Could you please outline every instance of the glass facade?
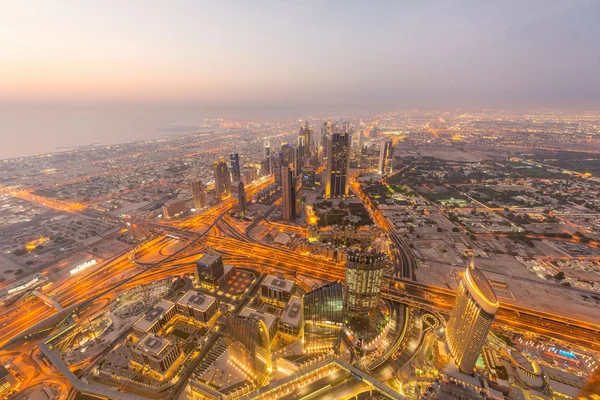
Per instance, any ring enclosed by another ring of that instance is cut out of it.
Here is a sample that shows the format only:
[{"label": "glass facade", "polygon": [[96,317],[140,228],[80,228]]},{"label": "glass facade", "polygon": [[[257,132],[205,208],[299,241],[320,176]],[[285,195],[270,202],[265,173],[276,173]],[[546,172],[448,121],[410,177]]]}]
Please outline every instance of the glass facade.
[{"label": "glass facade", "polygon": [[386,265],[386,256],[380,253],[366,253],[354,252],[348,254],[346,264],[346,270],[344,286],[344,297],[345,315],[350,318],[372,318],[379,304],[383,276]]},{"label": "glass facade", "polygon": [[350,150],[351,140],[351,133],[332,133],[328,139],[327,171],[326,182],[325,197],[330,198],[342,197],[348,195]]},{"label": "glass facade", "polygon": [[321,287],[306,294],[303,299],[304,323],[304,348],[305,352],[339,351],[343,321],[343,302],[342,283],[336,282]]},{"label": "glass facade", "polygon": [[238,365],[249,375],[259,387],[265,384],[269,377],[272,367],[270,344],[270,336],[266,325],[262,320],[254,318],[237,315],[229,315],[226,320],[226,325],[228,333],[228,345],[230,358]]},{"label": "glass facade", "polygon": [[456,300],[446,327],[446,339],[448,347],[460,370],[466,373],[472,373],[484,343],[498,307],[496,297],[491,286],[483,274],[471,263],[461,280],[457,293]]}]

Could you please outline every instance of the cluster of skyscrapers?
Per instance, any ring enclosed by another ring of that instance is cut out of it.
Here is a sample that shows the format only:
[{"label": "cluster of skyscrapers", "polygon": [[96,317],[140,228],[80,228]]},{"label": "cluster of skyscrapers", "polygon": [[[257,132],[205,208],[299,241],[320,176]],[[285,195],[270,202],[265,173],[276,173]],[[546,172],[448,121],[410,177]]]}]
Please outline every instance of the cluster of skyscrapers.
[{"label": "cluster of skyscrapers", "polygon": [[348,195],[350,153],[352,141],[352,127],[347,121],[339,125],[325,122],[321,129],[321,141],[320,146],[315,142],[312,129],[307,123],[300,127],[297,138],[297,146],[290,143],[282,143],[278,150],[274,150],[269,141],[265,142],[265,150],[262,168],[270,174],[274,174],[276,182],[282,186],[282,215],[284,220],[293,220],[300,215],[298,200],[296,194],[301,186],[312,190],[316,185],[316,168],[323,163],[327,166],[325,189],[325,198],[340,198]]},{"label": "cluster of skyscrapers", "polygon": [[[307,293],[303,299],[304,325],[304,352],[339,352],[343,325],[358,320],[365,326],[371,325],[379,306],[384,273],[387,264],[385,254],[356,251],[348,255],[345,280],[343,284],[338,282],[329,284]],[[449,351],[460,370],[468,374],[472,374],[499,306],[491,284],[472,261],[461,278],[455,303],[446,328],[446,341]]]},{"label": "cluster of skyscrapers", "polygon": [[[235,197],[238,201],[238,207],[240,211],[245,211],[247,206],[246,194],[242,180],[239,154],[233,153],[229,155],[230,163],[230,169],[225,158],[218,159],[214,164],[214,182],[215,198],[218,200],[224,200],[230,197]],[[197,209],[201,209],[207,206],[208,202],[204,184],[200,179],[190,178],[190,184],[194,206]]]}]

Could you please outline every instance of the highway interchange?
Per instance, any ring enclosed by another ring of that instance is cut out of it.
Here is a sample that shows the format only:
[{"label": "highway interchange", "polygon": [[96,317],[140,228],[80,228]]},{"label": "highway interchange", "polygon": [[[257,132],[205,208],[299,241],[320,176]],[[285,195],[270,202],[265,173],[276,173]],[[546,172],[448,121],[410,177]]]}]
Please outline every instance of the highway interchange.
[{"label": "highway interchange", "polygon": [[[165,278],[195,271],[195,260],[209,249],[223,254],[225,262],[262,271],[279,271],[292,276],[302,275],[329,281],[343,280],[345,267],[341,264],[298,253],[279,247],[263,243],[248,236],[249,226],[240,230],[228,215],[236,200],[230,199],[184,221],[160,221],[152,226],[164,233],[128,252],[101,264],[88,273],[76,276],[49,287],[44,293],[65,307],[79,305],[78,318],[86,318],[100,311],[123,290]],[[455,293],[451,290],[423,285],[414,281],[415,260],[408,248],[393,230],[390,224],[370,202],[353,180],[352,189],[365,204],[378,226],[387,232],[396,247],[393,251],[394,271],[387,276],[389,282],[384,289],[384,298],[422,307],[440,313],[446,313],[452,307]],[[36,360],[36,345],[39,337],[23,339],[23,333],[53,315],[56,311],[37,298],[29,297],[5,308],[0,316],[0,359],[14,359],[17,351],[20,359],[14,362],[27,366],[21,370],[32,370],[23,385],[32,385],[44,377],[53,376],[52,382],[64,388],[66,381],[52,374],[50,370]],[[600,326],[566,316],[553,315],[517,306],[503,304],[496,318],[496,323],[516,329],[522,329],[598,350],[600,346]],[[273,182],[271,178],[247,189],[249,198]],[[174,251],[170,255],[163,251],[167,246]],[[252,227],[261,221],[255,220]]]}]

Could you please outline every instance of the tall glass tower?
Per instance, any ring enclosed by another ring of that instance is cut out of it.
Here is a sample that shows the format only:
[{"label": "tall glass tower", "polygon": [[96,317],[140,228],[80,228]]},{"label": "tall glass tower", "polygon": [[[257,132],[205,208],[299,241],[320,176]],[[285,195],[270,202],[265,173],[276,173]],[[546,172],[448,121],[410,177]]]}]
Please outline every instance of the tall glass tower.
[{"label": "tall glass tower", "polygon": [[191,179],[190,182],[193,200],[194,206],[197,209],[201,209],[207,205],[206,196],[204,189],[204,185],[200,179]]},{"label": "tall glass tower", "polygon": [[267,381],[272,370],[272,364],[270,346],[271,341],[267,327],[264,321],[249,317],[238,315],[229,315],[226,320],[226,324],[228,335],[228,341],[230,353],[233,362],[241,366],[251,377],[256,384],[260,387]]},{"label": "tall glass tower", "polygon": [[381,289],[383,277],[386,266],[386,256],[382,253],[353,251],[347,255],[344,288],[344,301],[345,315],[350,318],[367,319],[371,321],[378,307],[381,294]]},{"label": "tall glass tower", "polygon": [[304,295],[303,300],[304,336],[304,351],[309,353],[330,351],[339,352],[343,322],[344,321],[343,312],[342,284],[338,282],[323,286]]},{"label": "tall glass tower", "polygon": [[451,312],[446,329],[446,339],[450,352],[462,372],[472,373],[499,305],[496,296],[490,283],[481,271],[475,267],[472,259],[470,264],[463,275],[458,288],[455,304]]},{"label": "tall glass tower", "polygon": [[392,172],[393,145],[391,140],[387,139],[381,143],[380,148],[380,154],[379,159],[378,170],[379,174],[387,174]]},{"label": "tall glass tower", "polygon": [[226,160],[223,158],[215,162],[214,167],[215,191],[217,199],[223,200],[231,195],[231,177],[228,169]]},{"label": "tall glass tower", "polygon": [[289,166],[282,166],[281,169],[282,202],[282,216],[284,220],[293,221],[296,217],[296,180],[292,170]]},{"label": "tall glass tower", "polygon": [[231,153],[230,156],[231,173],[233,178],[233,181],[239,181],[241,177],[241,171],[240,167],[239,154],[237,153]]},{"label": "tall glass tower", "polygon": [[327,155],[327,171],[326,180],[325,197],[332,198],[348,196],[349,172],[350,153],[351,137],[351,133],[334,133],[328,136]]}]

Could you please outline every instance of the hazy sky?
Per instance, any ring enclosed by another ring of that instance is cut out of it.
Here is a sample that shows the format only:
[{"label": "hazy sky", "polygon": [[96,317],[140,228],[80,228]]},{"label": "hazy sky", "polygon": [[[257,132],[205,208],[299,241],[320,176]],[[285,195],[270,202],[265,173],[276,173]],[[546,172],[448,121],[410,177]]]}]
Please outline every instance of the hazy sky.
[{"label": "hazy sky", "polygon": [[489,106],[509,104],[528,105],[597,105],[600,98],[600,2],[596,1],[387,1],[172,1],[0,0],[0,101],[191,101],[214,104],[323,104],[368,102],[390,106]]},{"label": "hazy sky", "polygon": [[205,117],[261,118],[267,116],[322,116],[383,112],[401,108],[516,108],[527,107],[600,109],[600,0],[394,1],[293,1],[109,0],[0,0],[0,158],[10,158],[92,143],[110,144],[129,140],[159,137],[170,124],[192,125]]}]

